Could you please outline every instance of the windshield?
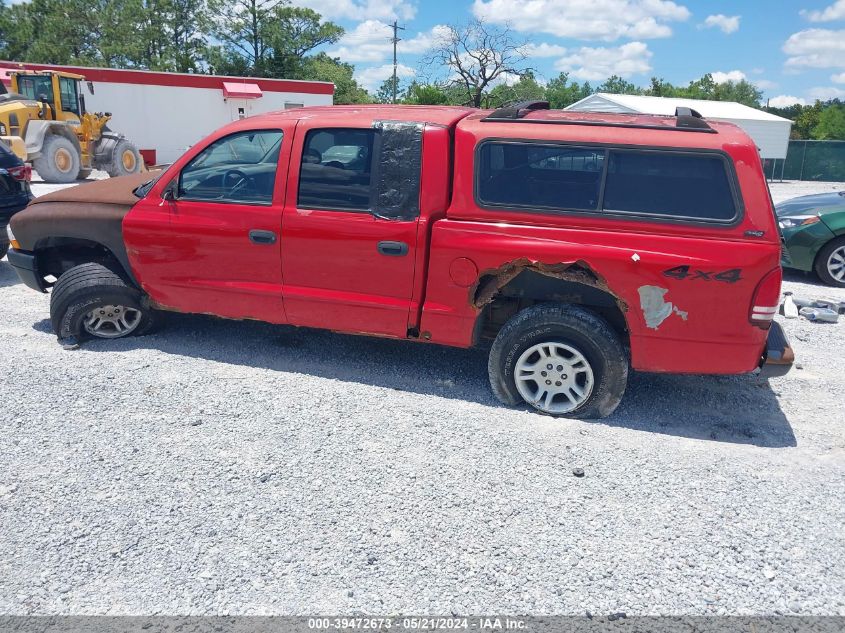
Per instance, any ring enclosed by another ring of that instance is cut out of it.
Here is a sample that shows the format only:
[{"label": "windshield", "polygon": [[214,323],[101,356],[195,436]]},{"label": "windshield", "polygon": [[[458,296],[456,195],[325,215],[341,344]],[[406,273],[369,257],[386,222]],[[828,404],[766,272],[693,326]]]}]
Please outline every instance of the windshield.
[{"label": "windshield", "polygon": [[54,101],[51,77],[47,76],[29,75],[24,76],[18,76],[18,83],[19,93],[32,100],[39,100],[43,95],[51,103]]}]

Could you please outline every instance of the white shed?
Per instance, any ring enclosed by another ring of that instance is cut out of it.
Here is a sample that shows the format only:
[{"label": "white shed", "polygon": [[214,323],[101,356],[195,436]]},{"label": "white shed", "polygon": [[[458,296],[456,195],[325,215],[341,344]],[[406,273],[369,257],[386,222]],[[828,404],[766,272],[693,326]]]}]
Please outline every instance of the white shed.
[{"label": "white shed", "polygon": [[705,118],[733,123],[742,128],[756,143],[763,159],[786,159],[792,121],[739,103],[731,102],[600,93],[595,93],[565,108],[569,111],[596,112],[635,114],[674,115],[677,107],[693,108]]}]

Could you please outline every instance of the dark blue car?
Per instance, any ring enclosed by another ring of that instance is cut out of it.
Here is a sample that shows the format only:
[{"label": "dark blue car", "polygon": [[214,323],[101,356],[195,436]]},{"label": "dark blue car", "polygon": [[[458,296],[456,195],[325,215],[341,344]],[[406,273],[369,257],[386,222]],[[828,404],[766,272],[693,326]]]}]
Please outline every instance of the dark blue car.
[{"label": "dark blue car", "polygon": [[31,178],[31,168],[24,163],[0,141],[0,258],[5,256],[9,246],[6,228],[12,215],[25,208],[33,197],[29,182]]}]

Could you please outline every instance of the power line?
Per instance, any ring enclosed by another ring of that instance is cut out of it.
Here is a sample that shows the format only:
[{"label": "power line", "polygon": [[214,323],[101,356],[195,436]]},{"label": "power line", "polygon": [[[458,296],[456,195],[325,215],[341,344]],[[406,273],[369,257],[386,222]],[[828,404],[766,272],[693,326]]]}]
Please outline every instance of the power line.
[{"label": "power line", "polygon": [[398,26],[398,21],[394,20],[393,24],[391,25],[393,30],[393,36],[391,40],[393,45],[393,71],[392,94],[392,103],[396,105],[398,80],[397,75],[397,45],[400,40],[398,33],[399,30],[405,30],[405,27]]}]

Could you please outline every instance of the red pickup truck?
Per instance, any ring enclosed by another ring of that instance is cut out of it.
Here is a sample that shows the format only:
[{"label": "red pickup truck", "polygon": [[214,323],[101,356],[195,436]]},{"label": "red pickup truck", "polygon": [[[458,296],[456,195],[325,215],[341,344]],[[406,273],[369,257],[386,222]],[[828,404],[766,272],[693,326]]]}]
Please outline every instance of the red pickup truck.
[{"label": "red pickup truck", "polygon": [[731,124],[704,121],[695,111],[679,109],[674,117],[571,113],[549,109],[544,102],[527,102],[490,112],[454,107],[354,106],[297,109],[244,119],[218,130],[149,182],[143,174],[76,187],[39,198],[11,222],[9,260],[26,284],[43,292],[52,285],[51,318],[59,339],[114,338],[148,330],[158,310],[200,313],[465,347],[490,345],[489,374],[493,391],[506,404],[526,403],[546,414],[596,418],[613,412],[623,395],[629,367],[646,372],[738,374],[769,364],[771,373],[785,373],[794,356],[773,318],[779,304],[781,279],[779,234],[758,151],[748,135]]}]

